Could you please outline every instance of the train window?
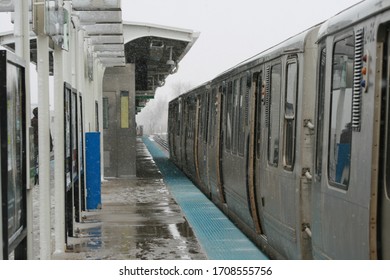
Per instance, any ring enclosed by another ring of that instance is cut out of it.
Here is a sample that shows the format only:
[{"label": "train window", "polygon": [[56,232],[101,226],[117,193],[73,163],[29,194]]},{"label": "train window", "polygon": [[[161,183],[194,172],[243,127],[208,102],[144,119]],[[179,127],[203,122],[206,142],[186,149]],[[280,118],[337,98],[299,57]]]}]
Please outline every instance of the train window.
[{"label": "train window", "polygon": [[328,157],[328,170],[329,180],[344,189],[349,183],[351,154],[352,127],[351,126],[352,104],[353,80],[354,44],[354,39],[352,35],[335,43],[334,50],[332,68],[332,84],[330,108],[330,117]]},{"label": "train window", "polygon": [[194,100],[191,100],[190,108],[189,125],[189,132],[190,130],[189,137],[190,139],[194,139],[194,131],[195,113],[195,109]]},{"label": "train window", "polygon": [[232,138],[232,123],[233,117],[232,119],[233,113],[232,115],[233,109],[233,85],[231,81],[228,84],[226,102],[227,102],[226,115],[226,141],[225,139],[226,146],[226,150],[229,151],[231,150]]},{"label": "train window", "polygon": [[209,141],[211,146],[214,146],[216,129],[215,130],[216,108],[217,103],[216,96],[216,88],[213,88],[212,90],[210,104],[210,118],[209,135],[210,141]]},{"label": "train window", "polygon": [[190,120],[189,115],[190,105],[189,101],[190,102],[189,98],[185,101],[184,106],[184,110],[185,122],[182,124],[185,126],[184,129],[185,136],[187,139],[191,136],[189,135],[190,129]]},{"label": "train window", "polygon": [[202,106],[203,104],[202,99],[203,101],[202,95],[198,95],[197,98],[197,113],[198,117],[197,122],[198,120],[197,127],[197,134],[198,139],[200,139],[202,134]]},{"label": "train window", "polygon": [[265,89],[264,90],[264,85],[262,77],[262,72],[260,72],[258,76],[256,87],[256,110],[255,114],[256,122],[256,152],[257,158],[260,158],[260,154],[261,136],[261,122],[262,94]]},{"label": "train window", "polygon": [[177,135],[180,136],[181,134],[181,118],[182,118],[181,114],[181,110],[182,102],[181,97],[179,100],[177,112],[177,121],[178,119],[177,126]]},{"label": "train window", "polygon": [[205,144],[207,140],[207,130],[208,112],[208,103],[207,92],[201,94],[201,101],[200,105],[201,109],[201,118],[200,129],[201,127],[200,134],[202,139]]},{"label": "train window", "polygon": [[298,84],[298,68],[297,61],[294,59],[287,64],[285,100],[284,125],[284,165],[285,169],[289,170],[293,170],[295,158],[295,134],[296,124],[295,119],[296,103]]},{"label": "train window", "polygon": [[268,163],[273,166],[278,166],[279,150],[279,139],[280,115],[281,81],[281,64],[275,64],[270,70],[270,80],[269,113],[270,111],[268,126]]},{"label": "train window", "polygon": [[319,76],[319,82],[318,87],[319,95],[318,93],[317,114],[317,125],[316,148],[316,152],[315,171],[319,179],[321,179],[322,171],[322,166],[323,158],[322,160],[323,142],[324,114],[325,90],[325,86],[326,58],[326,48],[322,48],[320,55]]},{"label": "train window", "polygon": [[246,77],[241,77],[240,81],[239,100],[239,117],[237,130],[238,136],[238,151],[239,155],[244,155],[245,143],[245,120],[246,102],[244,102],[244,93],[246,98],[247,85],[246,83],[247,81]]},{"label": "train window", "polygon": [[[222,148],[224,145],[224,140],[225,130],[226,130],[224,125],[226,118],[226,102],[225,104],[226,96],[226,86],[224,81],[218,90],[220,94],[220,99],[219,101],[217,96],[217,101],[221,102],[220,103],[220,107],[219,108],[220,112],[217,111],[217,115],[217,117],[219,112],[220,114],[218,120],[217,127],[218,125],[220,126],[219,137],[219,146],[221,146],[217,148]],[[217,110],[218,110],[218,104],[217,106]]]},{"label": "train window", "polygon": [[204,115],[203,122],[203,139],[206,144],[208,140],[208,131],[209,113],[209,99],[210,99],[207,91],[206,90],[204,97],[204,103],[205,101],[203,108]]},{"label": "train window", "polygon": [[246,80],[245,97],[245,123],[248,127],[249,123],[249,106],[250,92],[252,84],[251,74],[248,71],[247,74]]},{"label": "train window", "polygon": [[236,79],[235,81],[234,79],[233,92],[233,130],[232,128],[233,136],[232,150],[235,155],[237,153],[238,141],[238,125],[239,111],[240,101],[239,102],[240,97],[239,95],[240,89],[240,84],[238,79]]}]

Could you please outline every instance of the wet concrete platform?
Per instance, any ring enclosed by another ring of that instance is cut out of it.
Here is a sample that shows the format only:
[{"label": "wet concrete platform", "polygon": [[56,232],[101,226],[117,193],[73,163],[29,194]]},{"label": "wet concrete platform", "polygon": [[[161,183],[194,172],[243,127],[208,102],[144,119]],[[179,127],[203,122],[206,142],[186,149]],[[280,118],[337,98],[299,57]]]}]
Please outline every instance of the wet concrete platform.
[{"label": "wet concrete platform", "polygon": [[128,179],[112,179],[102,182],[102,209],[83,213],[83,222],[75,224],[76,236],[69,239],[68,249],[64,254],[55,254],[54,259],[102,259],[173,260],[177,259],[192,260],[208,259],[178,205],[173,198],[164,182],[161,174],[140,137],[137,142],[137,177]]},{"label": "wet concrete platform", "polygon": [[193,184],[169,159],[167,152],[150,137],[137,138],[137,177],[126,179],[112,179],[102,182],[102,209],[83,213],[83,222],[75,224],[76,236],[68,239],[68,250],[64,253],[54,255],[54,259],[94,260],[98,259],[131,260],[201,260],[205,259],[224,260],[263,260],[268,258],[197,188]]}]

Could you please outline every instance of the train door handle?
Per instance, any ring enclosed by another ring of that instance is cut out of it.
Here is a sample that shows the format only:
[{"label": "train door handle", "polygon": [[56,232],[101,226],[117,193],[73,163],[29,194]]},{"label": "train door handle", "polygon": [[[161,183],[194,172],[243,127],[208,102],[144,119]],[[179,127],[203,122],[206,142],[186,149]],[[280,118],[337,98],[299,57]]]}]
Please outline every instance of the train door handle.
[{"label": "train door handle", "polygon": [[305,176],[308,180],[312,180],[312,175],[310,171],[310,168],[303,168],[302,171],[302,176]]},{"label": "train door handle", "polygon": [[315,127],[311,120],[307,119],[305,119],[304,122],[304,126],[310,129],[310,130],[314,130],[314,126]]}]

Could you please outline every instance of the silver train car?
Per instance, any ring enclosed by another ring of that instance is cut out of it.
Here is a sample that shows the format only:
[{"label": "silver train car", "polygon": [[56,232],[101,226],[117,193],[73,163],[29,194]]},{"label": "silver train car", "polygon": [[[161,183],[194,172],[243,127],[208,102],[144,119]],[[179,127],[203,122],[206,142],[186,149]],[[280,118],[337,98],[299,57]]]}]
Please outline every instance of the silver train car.
[{"label": "silver train car", "polygon": [[261,248],[273,259],[390,259],[390,56],[390,0],[365,0],[323,22],[241,63],[208,82],[180,96],[169,103],[168,136],[171,160],[186,173],[207,196],[216,204]]}]

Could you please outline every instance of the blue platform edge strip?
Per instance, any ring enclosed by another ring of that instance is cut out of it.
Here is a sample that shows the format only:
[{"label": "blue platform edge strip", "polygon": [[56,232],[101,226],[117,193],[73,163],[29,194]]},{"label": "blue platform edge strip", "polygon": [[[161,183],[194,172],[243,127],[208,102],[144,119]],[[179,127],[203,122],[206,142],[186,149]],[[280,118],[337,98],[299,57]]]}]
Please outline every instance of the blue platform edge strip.
[{"label": "blue platform edge strip", "polygon": [[143,141],[151,154],[163,177],[164,181],[172,195],[181,208],[186,218],[193,230],[208,258],[212,260],[265,260],[270,259],[257,247],[227,218],[222,211],[211,202],[169,159],[159,147],[149,137],[144,136]]}]

